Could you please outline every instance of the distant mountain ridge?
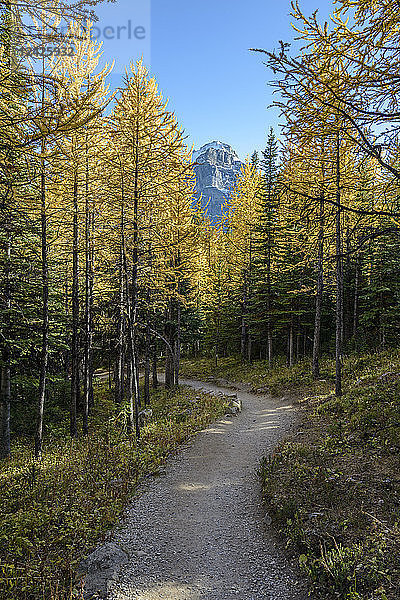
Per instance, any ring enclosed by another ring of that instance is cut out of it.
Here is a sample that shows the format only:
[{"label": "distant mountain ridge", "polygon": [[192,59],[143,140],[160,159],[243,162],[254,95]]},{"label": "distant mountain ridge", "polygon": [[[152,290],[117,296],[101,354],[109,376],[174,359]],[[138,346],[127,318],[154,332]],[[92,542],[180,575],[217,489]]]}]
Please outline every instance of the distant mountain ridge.
[{"label": "distant mountain ridge", "polygon": [[230,145],[219,141],[214,141],[204,145],[198,150],[194,151],[192,157],[193,162],[197,163],[194,168],[196,176],[196,197],[202,197],[202,202],[204,206],[208,204],[207,210],[210,217],[215,217],[221,214],[221,205],[229,195],[241,170],[243,164],[234,150]]}]

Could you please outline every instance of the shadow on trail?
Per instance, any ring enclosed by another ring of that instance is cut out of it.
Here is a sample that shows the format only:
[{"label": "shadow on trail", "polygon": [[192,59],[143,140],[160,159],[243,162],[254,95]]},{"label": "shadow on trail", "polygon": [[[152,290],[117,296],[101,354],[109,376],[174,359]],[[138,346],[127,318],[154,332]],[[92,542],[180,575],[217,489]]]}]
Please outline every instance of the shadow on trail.
[{"label": "shadow on trail", "polygon": [[[109,562],[101,565],[101,548],[97,549],[99,560],[88,573],[87,590],[109,600],[233,600],[302,600],[307,597],[301,591],[296,575],[287,562],[272,530],[266,523],[257,471],[260,460],[265,454],[271,452],[294,423],[295,410],[283,399],[255,395],[241,389],[236,392],[244,407],[240,416],[224,417],[194,437],[178,456],[167,463],[165,474],[149,483],[133,501],[120,528],[116,531],[108,550]],[[216,394],[221,393],[232,394],[232,388],[183,379],[182,384]]]}]

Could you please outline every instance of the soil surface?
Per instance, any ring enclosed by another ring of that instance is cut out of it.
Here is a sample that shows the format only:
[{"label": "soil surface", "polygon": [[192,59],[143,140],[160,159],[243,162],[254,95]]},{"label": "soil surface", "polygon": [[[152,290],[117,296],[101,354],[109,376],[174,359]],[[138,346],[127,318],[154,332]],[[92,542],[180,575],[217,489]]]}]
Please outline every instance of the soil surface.
[{"label": "soil surface", "polygon": [[[243,404],[243,411],[237,416],[226,416],[193,438],[178,455],[169,461],[162,475],[144,484],[140,494],[129,506],[120,527],[116,530],[111,541],[98,548],[85,562],[81,569],[86,573],[86,597],[117,600],[305,600],[307,595],[278,542],[262,503],[257,470],[262,457],[271,452],[295,421],[295,410],[285,398],[279,399],[251,394],[244,385],[236,391]],[[232,394],[232,389],[210,383],[188,380],[181,383],[210,392]]]}]

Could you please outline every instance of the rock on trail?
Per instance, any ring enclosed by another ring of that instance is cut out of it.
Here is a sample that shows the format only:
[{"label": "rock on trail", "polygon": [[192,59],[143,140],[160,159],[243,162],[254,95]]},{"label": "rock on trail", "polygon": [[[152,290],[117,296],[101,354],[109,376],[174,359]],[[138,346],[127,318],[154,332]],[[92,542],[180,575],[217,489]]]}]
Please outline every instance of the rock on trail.
[{"label": "rock on trail", "polygon": [[[143,486],[142,493],[132,501],[119,528],[115,531],[112,541],[100,547],[85,561],[86,577],[86,597],[118,600],[305,600],[306,596],[275,538],[262,504],[257,470],[261,457],[272,450],[293,424],[296,412],[287,402],[238,390],[238,399],[242,401],[243,409],[239,416],[226,416],[200,433],[189,443],[185,445],[179,455],[169,461],[162,476]],[[182,381],[187,385],[210,392],[232,394],[232,390],[209,383],[193,381]]]}]

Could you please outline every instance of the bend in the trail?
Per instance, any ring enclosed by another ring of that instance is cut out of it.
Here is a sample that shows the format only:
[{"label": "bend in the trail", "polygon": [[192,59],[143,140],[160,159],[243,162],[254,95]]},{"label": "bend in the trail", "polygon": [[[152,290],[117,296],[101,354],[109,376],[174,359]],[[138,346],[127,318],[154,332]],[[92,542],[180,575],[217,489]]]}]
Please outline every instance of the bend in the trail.
[{"label": "bend in the trail", "polygon": [[[88,597],[97,590],[98,596],[112,600],[262,600],[303,600],[306,596],[275,538],[263,511],[257,469],[263,455],[271,451],[291,427],[295,418],[294,408],[284,399],[279,400],[266,396],[257,396],[241,389],[237,393],[243,404],[243,412],[237,417],[225,417],[203,431],[184,447],[178,456],[170,460],[162,477],[152,481],[127,509],[124,521],[111,542],[96,551],[88,560],[89,570],[87,585]],[[213,393],[233,391],[211,383],[185,380],[183,384]]]}]

